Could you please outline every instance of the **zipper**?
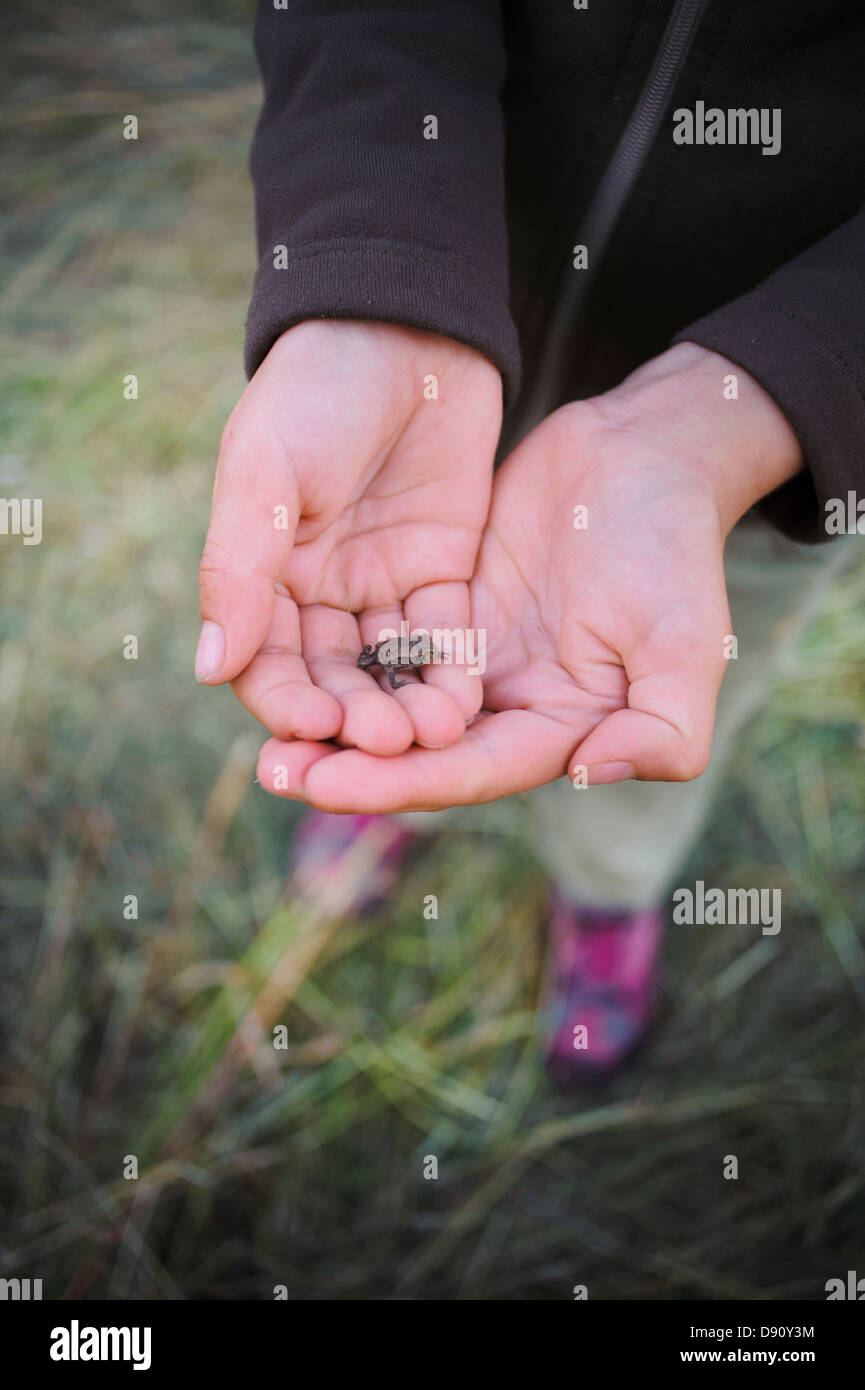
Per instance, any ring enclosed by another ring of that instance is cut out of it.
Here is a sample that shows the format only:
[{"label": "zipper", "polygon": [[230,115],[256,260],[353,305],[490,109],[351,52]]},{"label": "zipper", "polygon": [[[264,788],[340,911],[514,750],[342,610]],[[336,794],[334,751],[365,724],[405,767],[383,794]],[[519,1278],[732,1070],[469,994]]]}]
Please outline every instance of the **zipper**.
[{"label": "zipper", "polygon": [[588,248],[589,266],[585,271],[570,271],[559,293],[529,394],[504,432],[499,457],[503,457],[556,407],[565,375],[566,353],[622,212],[643,169],[704,14],[711,0],[676,0],[651,67],[626,126],[610,158],[580,228],[577,243]]}]

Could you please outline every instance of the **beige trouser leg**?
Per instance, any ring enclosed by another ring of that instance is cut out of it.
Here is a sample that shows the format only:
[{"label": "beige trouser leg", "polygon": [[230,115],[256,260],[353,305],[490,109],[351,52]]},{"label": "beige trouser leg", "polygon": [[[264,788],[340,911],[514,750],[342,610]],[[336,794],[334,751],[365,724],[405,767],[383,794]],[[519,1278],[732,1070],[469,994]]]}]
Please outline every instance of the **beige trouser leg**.
[{"label": "beige trouser leg", "polygon": [[[731,661],[721,686],[710,765],[702,776],[688,783],[631,782],[576,791],[566,777],[522,797],[527,814],[521,818],[537,853],[564,894],[586,904],[601,907],[644,907],[659,901],[705,823],[717,787],[739,732],[767,695],[777,654],[797,633],[812,603],[845,563],[850,548],[843,542],[806,548],[784,538],[765,523],[750,518],[736,527],[727,540],[725,560],[728,593],[739,657]],[[503,827],[514,823],[512,799],[496,809],[481,807],[403,817],[415,829],[485,829],[491,812]]]}]

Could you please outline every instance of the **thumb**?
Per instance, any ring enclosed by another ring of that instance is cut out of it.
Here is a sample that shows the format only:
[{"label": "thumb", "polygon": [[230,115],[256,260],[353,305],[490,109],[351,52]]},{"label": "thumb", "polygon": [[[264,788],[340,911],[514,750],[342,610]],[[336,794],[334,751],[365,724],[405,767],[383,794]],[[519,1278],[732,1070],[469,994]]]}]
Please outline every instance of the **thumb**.
[{"label": "thumb", "polygon": [[290,556],[297,527],[299,510],[296,482],[289,462],[273,447],[250,438],[240,439],[227,431],[215,478],[210,522],[199,571],[199,583],[202,623],[195,664],[196,678],[203,683],[217,684],[234,679],[245,669],[267,637],[273,616],[275,589]]},{"label": "thumb", "polygon": [[625,668],[630,679],[627,708],[618,709],[603,719],[579,745],[569,761],[569,778],[583,777],[588,787],[631,779],[658,781],[689,781],[702,774],[709,762],[718,692],[727,665],[723,652],[723,635],[677,642],[674,648],[649,641],[636,650]]}]

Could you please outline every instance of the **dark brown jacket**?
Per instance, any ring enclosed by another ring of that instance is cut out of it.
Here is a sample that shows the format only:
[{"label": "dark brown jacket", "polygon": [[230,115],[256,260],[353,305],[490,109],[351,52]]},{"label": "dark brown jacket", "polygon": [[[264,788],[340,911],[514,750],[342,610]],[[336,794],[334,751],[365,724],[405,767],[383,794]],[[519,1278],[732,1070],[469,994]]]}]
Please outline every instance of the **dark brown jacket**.
[{"label": "dark brown jacket", "polygon": [[[865,496],[865,49],[865,6],[857,0],[594,0],[580,10],[569,0],[369,0],[285,0],[284,9],[262,0],[255,36],[266,95],[252,151],[260,261],[248,320],[246,362],[252,374],[279,333],[307,317],[361,317],[415,325],[470,343],[500,367],[511,412],[534,393],[548,406],[610,388],[638,364],[683,337],[719,351],[747,370],[770,391],[799,435],[810,472],[775,494],[767,509],[782,530],[804,539],[825,538],[822,509],[828,497]],[[762,143],[676,143],[698,102],[721,111],[731,134],[753,131],[752,118],[725,117],[733,111],[780,111],[780,150],[764,155]],[[574,270],[574,246],[587,246],[588,270]]]}]

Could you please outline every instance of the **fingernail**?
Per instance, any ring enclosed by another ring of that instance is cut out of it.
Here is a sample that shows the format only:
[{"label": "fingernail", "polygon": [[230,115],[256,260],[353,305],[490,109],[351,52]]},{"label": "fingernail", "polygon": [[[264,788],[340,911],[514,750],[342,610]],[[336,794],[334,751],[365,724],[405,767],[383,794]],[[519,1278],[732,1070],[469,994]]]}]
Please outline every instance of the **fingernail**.
[{"label": "fingernail", "polygon": [[203,621],[195,659],[195,677],[200,682],[204,682],[217,675],[223,664],[225,653],[225,634],[218,624],[208,621]]},{"label": "fingernail", "polygon": [[587,769],[588,786],[610,784],[634,778],[635,774],[635,766],[627,761],[610,761],[589,765]]}]

